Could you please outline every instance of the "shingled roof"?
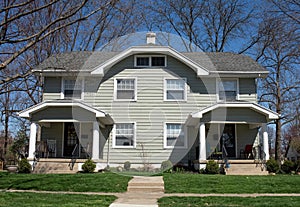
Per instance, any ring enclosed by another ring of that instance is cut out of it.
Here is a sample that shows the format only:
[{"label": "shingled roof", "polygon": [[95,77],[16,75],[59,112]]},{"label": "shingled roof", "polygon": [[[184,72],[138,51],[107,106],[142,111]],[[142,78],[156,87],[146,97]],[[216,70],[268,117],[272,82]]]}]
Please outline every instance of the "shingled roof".
[{"label": "shingled roof", "polygon": [[[189,53],[180,53],[191,60],[196,63],[202,66],[210,72],[240,72],[265,73],[268,71],[260,65],[254,60],[247,56],[238,54],[223,52],[214,53],[214,52],[193,52]],[[102,64],[112,58],[120,52],[104,52],[98,51],[94,52],[86,51],[79,51],[75,52],[58,54],[52,56],[47,59],[37,67],[34,71],[42,71],[49,70],[62,71],[66,70],[71,71],[83,71],[90,72],[98,66]]]}]

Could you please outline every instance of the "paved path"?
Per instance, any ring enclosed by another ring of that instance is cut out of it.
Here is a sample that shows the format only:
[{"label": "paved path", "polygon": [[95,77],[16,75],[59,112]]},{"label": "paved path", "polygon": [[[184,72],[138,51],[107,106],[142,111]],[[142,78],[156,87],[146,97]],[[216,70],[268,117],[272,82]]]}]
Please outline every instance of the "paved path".
[{"label": "paved path", "polygon": [[112,195],[118,198],[115,202],[110,205],[110,207],[158,207],[157,200],[162,197],[169,197],[173,196],[184,197],[206,197],[210,196],[223,197],[242,197],[279,196],[295,196],[300,197],[300,193],[264,193],[242,194],[204,194],[182,193],[164,193],[164,184],[162,176],[147,177],[135,176],[128,184],[127,192],[123,193],[112,193],[90,192],[76,192],[46,191],[24,190],[0,190],[0,192],[23,192],[55,194],[74,194],[97,195]]},{"label": "paved path", "polygon": [[164,192],[164,184],[162,176],[147,177],[139,176],[134,176],[132,180],[129,181],[126,193],[120,195],[116,201],[112,204],[111,203],[110,207],[158,207],[158,205],[157,200],[163,196]]}]

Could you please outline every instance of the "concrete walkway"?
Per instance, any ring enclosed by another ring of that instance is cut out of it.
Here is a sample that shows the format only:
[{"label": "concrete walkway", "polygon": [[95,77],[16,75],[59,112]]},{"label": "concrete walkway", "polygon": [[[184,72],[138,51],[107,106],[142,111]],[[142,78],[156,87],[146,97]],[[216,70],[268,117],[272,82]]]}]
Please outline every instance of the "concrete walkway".
[{"label": "concrete walkway", "polygon": [[163,196],[164,192],[164,184],[162,176],[149,177],[135,176],[134,176],[132,180],[129,181],[127,189],[127,192],[123,194],[120,194],[118,198],[114,203],[109,206],[111,207],[158,207],[158,205],[157,200]]}]

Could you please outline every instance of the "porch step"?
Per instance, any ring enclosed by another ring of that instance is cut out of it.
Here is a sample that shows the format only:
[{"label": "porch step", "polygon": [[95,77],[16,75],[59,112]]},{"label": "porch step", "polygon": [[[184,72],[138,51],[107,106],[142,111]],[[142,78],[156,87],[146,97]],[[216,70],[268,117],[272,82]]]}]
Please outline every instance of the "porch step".
[{"label": "porch step", "polygon": [[78,165],[79,164],[75,163],[73,170],[70,170],[69,164],[69,160],[68,162],[57,162],[53,161],[53,162],[48,161],[44,162],[45,161],[39,161],[36,166],[33,172],[33,173],[42,174],[68,174],[77,173],[77,170],[74,169],[78,169]]},{"label": "porch step", "polygon": [[155,193],[160,192],[164,192],[164,183],[162,179],[162,177],[148,177],[136,176],[130,181],[129,181],[127,189],[127,192],[136,192],[136,193],[140,192]]},{"label": "porch step", "polygon": [[268,175],[268,173],[261,164],[251,163],[230,163],[230,167],[226,169],[225,173],[227,174],[225,175]]}]

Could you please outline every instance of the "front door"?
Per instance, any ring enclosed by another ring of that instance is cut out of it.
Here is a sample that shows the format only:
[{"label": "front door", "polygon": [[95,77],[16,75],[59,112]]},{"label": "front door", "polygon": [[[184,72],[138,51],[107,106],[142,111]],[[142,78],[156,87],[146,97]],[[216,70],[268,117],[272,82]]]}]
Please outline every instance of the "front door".
[{"label": "front door", "polygon": [[220,142],[222,147],[223,157],[225,154],[223,153],[227,153],[227,157],[231,158],[235,158],[236,156],[236,149],[235,151],[236,146],[235,129],[235,124],[226,124],[220,126],[220,133],[221,137],[220,138]]},{"label": "front door", "polygon": [[[71,157],[72,155],[73,150],[77,155],[78,156],[78,150],[75,149],[75,152],[74,149],[75,147],[79,142],[77,133],[79,133],[79,124],[75,123],[67,122],[64,125],[64,156],[67,157]],[[78,146],[77,147],[78,149]]]}]

